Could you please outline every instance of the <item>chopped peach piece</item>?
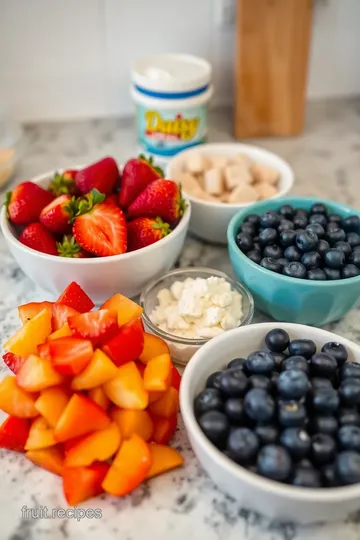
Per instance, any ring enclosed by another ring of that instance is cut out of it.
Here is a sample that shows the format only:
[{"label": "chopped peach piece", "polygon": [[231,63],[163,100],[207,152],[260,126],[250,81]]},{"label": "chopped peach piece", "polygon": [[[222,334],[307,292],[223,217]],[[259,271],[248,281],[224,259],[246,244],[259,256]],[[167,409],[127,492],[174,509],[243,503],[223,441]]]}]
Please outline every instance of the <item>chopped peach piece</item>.
[{"label": "chopped peach piece", "polygon": [[65,322],[64,326],[63,326],[49,335],[48,340],[49,341],[63,337],[65,337],[72,336],[72,332],[67,322],[66,324]]},{"label": "chopped peach piece", "polygon": [[177,423],[177,413],[167,418],[159,416],[153,415],[151,417],[154,424],[154,431],[152,437],[152,441],[159,444],[167,445],[174,435],[176,431]]},{"label": "chopped peach piece", "polygon": [[104,390],[109,399],[117,406],[127,409],[145,409],[148,404],[148,394],[144,387],[143,380],[134,362],[128,362],[118,368],[117,376],[103,385]]},{"label": "chopped peach piece", "polygon": [[121,326],[135,319],[140,317],[144,309],[130,299],[124,296],[119,293],[117,293],[109,299],[102,305],[100,309],[107,309],[116,313],[117,317],[118,325]]},{"label": "chopped peach piece", "polygon": [[107,463],[99,462],[86,467],[64,467],[62,471],[63,485],[63,489],[66,500],[70,506],[77,505],[82,502],[103,493],[104,490],[102,486],[103,481],[109,469],[109,465]]},{"label": "chopped peach piece", "polygon": [[43,390],[38,398],[35,403],[35,407],[40,414],[45,418],[47,422],[51,427],[55,427],[61,415],[67,404],[70,399],[70,395],[64,388],[60,387],[54,387]]},{"label": "chopped peach piece", "polygon": [[54,437],[54,430],[49,426],[44,418],[39,417],[34,420],[31,426],[28,438],[25,445],[25,450],[35,450],[45,448],[58,444]]},{"label": "chopped peach piece", "polygon": [[147,364],[149,360],[155,357],[165,354],[169,354],[169,349],[167,344],[164,340],[159,337],[149,333],[144,332],[144,343],[143,350],[138,359],[145,364]]},{"label": "chopped peach piece", "polygon": [[146,441],[150,440],[152,436],[154,428],[152,420],[149,414],[143,410],[126,410],[115,407],[110,413],[111,418],[116,422],[120,429],[123,439],[128,439],[135,433]]},{"label": "chopped peach piece", "polygon": [[25,455],[32,462],[38,466],[55,474],[61,476],[62,472],[64,458],[64,454],[62,450],[59,445],[57,446],[53,446],[51,447],[27,451]]},{"label": "chopped peach piece", "polygon": [[93,388],[89,389],[88,393],[88,397],[103,409],[106,411],[109,409],[111,402],[110,400],[105,393],[103,388],[101,387],[95,387],[97,388]]},{"label": "chopped peach piece", "polygon": [[71,467],[86,466],[90,465],[95,461],[105,461],[112,457],[117,451],[121,442],[121,436],[119,428],[115,422],[112,422],[108,427],[85,436],[71,447],[67,453],[65,461],[65,467]]},{"label": "chopped peach piece", "polygon": [[37,315],[24,325],[4,344],[3,348],[6,350],[24,358],[37,353],[37,346],[45,342],[52,330],[51,323],[51,315],[47,309],[42,309]]},{"label": "chopped peach piece", "polygon": [[181,466],[184,461],[183,457],[175,450],[168,446],[154,443],[150,443],[149,447],[151,458],[151,466],[146,478],[151,478],[155,476]]},{"label": "chopped peach piece", "polygon": [[149,360],[146,366],[144,373],[144,386],[146,390],[151,391],[165,391],[169,387],[171,382],[172,366],[172,362],[169,354],[164,354],[153,358]]},{"label": "chopped peach piece", "polygon": [[115,365],[105,353],[99,349],[96,349],[89,363],[83,371],[72,379],[71,387],[75,390],[81,390],[93,388],[102,385],[116,376],[118,371],[117,367]]},{"label": "chopped peach piece", "polygon": [[15,376],[10,375],[5,377],[0,383],[0,408],[7,414],[21,418],[32,418],[38,416],[38,412],[35,407],[35,402],[38,396],[27,392],[18,386]]},{"label": "chopped peach piece", "polygon": [[18,311],[19,317],[24,325],[25,324],[37,315],[44,309],[46,309],[52,317],[52,308],[53,302],[43,301],[45,302],[32,302],[18,306]]},{"label": "chopped peach piece", "polygon": [[56,371],[48,360],[34,354],[29,356],[17,374],[16,377],[17,382],[20,387],[30,392],[37,392],[46,388],[60,384],[64,381],[64,377]]},{"label": "chopped peach piece", "polygon": [[149,405],[149,409],[151,413],[168,418],[172,416],[177,413],[179,405],[179,394],[177,390],[173,387],[169,387],[161,398]]}]

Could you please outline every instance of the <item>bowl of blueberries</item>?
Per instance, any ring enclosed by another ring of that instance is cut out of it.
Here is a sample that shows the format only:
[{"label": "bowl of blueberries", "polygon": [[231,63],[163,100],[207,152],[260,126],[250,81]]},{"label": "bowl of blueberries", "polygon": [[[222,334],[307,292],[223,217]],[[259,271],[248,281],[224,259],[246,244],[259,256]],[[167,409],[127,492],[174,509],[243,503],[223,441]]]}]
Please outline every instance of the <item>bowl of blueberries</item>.
[{"label": "bowl of blueberries", "polygon": [[277,320],[319,326],[339,320],[351,309],[360,303],[360,213],[343,204],[306,197],[287,197],[282,199],[262,201],[238,212],[229,223],[228,232],[228,246],[230,259],[236,276],[250,289],[254,297],[256,308]]},{"label": "bowl of blueberries", "polygon": [[197,351],[185,368],[180,389],[180,403],[182,415],[193,450],[205,470],[222,491],[238,500],[242,507],[254,510],[272,519],[302,523],[310,523],[343,519],[360,508],[360,347],[352,342],[325,330],[299,324],[283,323],[261,323],[231,330],[211,340]]}]

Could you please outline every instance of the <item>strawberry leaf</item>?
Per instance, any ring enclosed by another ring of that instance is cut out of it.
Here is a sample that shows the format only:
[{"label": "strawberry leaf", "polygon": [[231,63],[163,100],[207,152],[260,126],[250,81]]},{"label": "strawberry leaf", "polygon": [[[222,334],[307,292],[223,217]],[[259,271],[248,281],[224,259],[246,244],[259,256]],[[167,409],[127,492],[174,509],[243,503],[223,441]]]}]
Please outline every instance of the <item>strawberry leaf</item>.
[{"label": "strawberry leaf", "polygon": [[96,189],[92,189],[90,193],[90,194],[92,197],[93,201],[93,205],[103,202],[105,198],[105,194],[104,194],[100,192]]},{"label": "strawberry leaf", "polygon": [[139,157],[140,160],[144,161],[150,165],[153,169],[154,170],[159,174],[160,178],[164,178],[165,177],[163,169],[158,166],[155,165],[151,156],[148,158],[146,158],[146,156],[142,154],[140,154]]},{"label": "strawberry leaf", "polygon": [[105,195],[101,193],[96,189],[92,189],[90,193],[86,194],[85,197],[76,199],[77,198],[73,197],[70,203],[65,208],[71,215],[70,223],[73,223],[76,218],[81,215],[88,213],[95,205],[103,202],[105,198]]},{"label": "strawberry leaf", "polygon": [[8,191],[6,194],[4,203],[2,204],[5,206],[6,210],[6,214],[9,219],[9,210],[8,212],[9,205],[11,201],[12,193],[11,191]]},{"label": "strawberry leaf", "polygon": [[187,204],[182,195],[182,187],[180,183],[179,185],[179,197],[178,202],[179,210],[179,214],[181,217],[184,213],[187,207]]},{"label": "strawberry leaf", "polygon": [[80,245],[76,243],[76,242],[73,236],[64,236],[63,241],[61,242],[57,242],[57,249],[59,256],[64,257],[70,258],[74,258],[81,250],[82,249]]},{"label": "strawberry leaf", "polygon": [[76,193],[76,185],[73,179],[67,178],[63,175],[58,173],[55,173],[54,177],[50,184],[47,190],[51,192],[57,197],[64,194],[72,194]]}]

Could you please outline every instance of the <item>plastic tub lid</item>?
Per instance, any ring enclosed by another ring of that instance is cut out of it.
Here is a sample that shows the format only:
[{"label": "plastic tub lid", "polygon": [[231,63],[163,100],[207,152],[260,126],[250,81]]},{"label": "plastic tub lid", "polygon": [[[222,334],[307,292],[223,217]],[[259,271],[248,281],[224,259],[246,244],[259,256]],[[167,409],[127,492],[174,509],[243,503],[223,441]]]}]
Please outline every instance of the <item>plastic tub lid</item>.
[{"label": "plastic tub lid", "polygon": [[154,91],[169,92],[190,91],[204,87],[210,83],[211,77],[211,65],[205,60],[191,55],[175,54],[165,54],[156,56],[145,58],[136,63],[132,72],[132,79],[134,84],[139,87]]}]

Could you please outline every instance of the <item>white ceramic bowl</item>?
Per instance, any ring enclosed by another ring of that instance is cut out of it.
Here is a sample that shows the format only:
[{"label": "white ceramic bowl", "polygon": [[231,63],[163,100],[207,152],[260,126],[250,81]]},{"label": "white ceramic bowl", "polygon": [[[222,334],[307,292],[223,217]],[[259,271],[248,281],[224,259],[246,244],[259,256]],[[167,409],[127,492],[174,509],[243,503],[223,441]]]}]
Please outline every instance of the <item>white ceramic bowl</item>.
[{"label": "white ceramic bowl", "polygon": [[[101,304],[114,293],[119,292],[128,297],[138,296],[149,282],[167,272],[175,263],[182,249],[188,229],[191,210],[189,203],[180,222],[173,232],[158,242],[136,251],[114,256],[98,258],[80,259],[64,258],[45,254],[34,250],[25,246],[17,240],[13,227],[7,218],[5,207],[1,212],[0,221],[5,240],[11,253],[24,273],[42,289],[55,297],[59,296],[66,286],[72,281],[76,281],[86,292],[96,304]],[[55,173],[51,172],[31,179],[45,188]]]},{"label": "white ceramic bowl", "polygon": [[[280,172],[279,192],[273,198],[278,198],[287,194],[290,190],[294,182],[294,174],[288,163],[275,154],[256,146],[249,145],[238,143],[220,143],[218,144],[206,144],[188,149],[178,154],[169,161],[166,171],[166,177],[176,181],[183,169],[183,165],[189,155],[201,153],[207,155],[217,155],[231,157],[241,153],[247,155],[257,163],[266,165]],[[212,202],[205,201],[195,198],[188,193],[184,192],[187,198],[191,201],[192,209],[192,214],[190,224],[190,232],[202,239],[212,243],[227,244],[227,227],[232,217],[241,209],[250,205],[248,204],[232,204]]]},{"label": "white ceramic bowl", "polygon": [[346,339],[324,330],[302,325],[287,323],[264,323],[246,326],[229,331],[211,340],[196,352],[185,369],[180,388],[180,403],[182,415],[193,450],[205,470],[222,491],[237,499],[243,508],[252,509],[272,519],[298,522],[302,524],[343,519],[360,508],[360,484],[345,487],[316,489],[299,488],[265,479],[236,464],[220,452],[205,436],[198,425],[193,410],[194,398],[204,387],[208,375],[222,368],[233,358],[246,356],[251,352],[262,347],[266,333],[272,329],[280,326],[288,332],[291,338],[308,338],[314,340],[319,348],[327,341],[336,341],[341,343],[348,349],[350,361],[360,362],[360,347]]}]

